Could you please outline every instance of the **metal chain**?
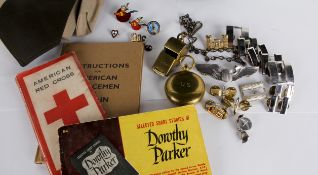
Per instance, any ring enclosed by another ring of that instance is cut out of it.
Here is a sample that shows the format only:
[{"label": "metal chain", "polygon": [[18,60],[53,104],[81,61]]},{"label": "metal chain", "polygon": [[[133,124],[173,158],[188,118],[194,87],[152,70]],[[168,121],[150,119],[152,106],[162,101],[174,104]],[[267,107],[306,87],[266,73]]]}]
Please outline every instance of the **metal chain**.
[{"label": "metal chain", "polygon": [[[211,49],[213,50],[200,49],[194,46],[194,44],[197,40],[197,38],[193,36],[202,26],[202,23],[199,21],[195,21],[190,18],[189,14],[187,14],[183,16],[180,16],[179,21],[180,25],[184,27],[186,31],[179,34],[178,37],[187,38],[188,42],[189,52],[191,53],[200,54],[204,56],[205,56],[205,61],[215,60],[219,59],[220,60],[225,60],[229,62],[236,62],[242,65],[246,64],[240,57],[238,53],[236,48],[222,49]],[[229,52],[233,53],[233,57],[215,56],[208,56],[206,55],[210,52],[214,53],[217,52]]]}]

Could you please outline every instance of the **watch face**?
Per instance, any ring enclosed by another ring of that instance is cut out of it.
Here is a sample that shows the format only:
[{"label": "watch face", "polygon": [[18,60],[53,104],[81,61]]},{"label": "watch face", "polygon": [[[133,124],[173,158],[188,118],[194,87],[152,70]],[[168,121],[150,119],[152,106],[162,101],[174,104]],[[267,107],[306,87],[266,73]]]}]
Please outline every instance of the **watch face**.
[{"label": "watch face", "polygon": [[153,35],[154,35],[160,32],[160,24],[156,21],[150,21],[147,25],[147,29],[150,34]]}]

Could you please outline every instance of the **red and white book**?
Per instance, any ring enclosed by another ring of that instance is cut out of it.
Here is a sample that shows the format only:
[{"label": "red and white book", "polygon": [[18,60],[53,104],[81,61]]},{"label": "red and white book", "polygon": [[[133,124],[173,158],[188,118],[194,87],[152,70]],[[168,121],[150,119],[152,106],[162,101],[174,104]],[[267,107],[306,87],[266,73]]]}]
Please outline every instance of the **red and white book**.
[{"label": "red and white book", "polygon": [[106,114],[98,100],[75,54],[76,53],[68,53],[54,60],[18,74],[16,78],[17,83],[20,88],[23,97],[37,138],[47,164],[51,175],[61,175],[61,169],[58,130],[61,126],[104,119]]}]

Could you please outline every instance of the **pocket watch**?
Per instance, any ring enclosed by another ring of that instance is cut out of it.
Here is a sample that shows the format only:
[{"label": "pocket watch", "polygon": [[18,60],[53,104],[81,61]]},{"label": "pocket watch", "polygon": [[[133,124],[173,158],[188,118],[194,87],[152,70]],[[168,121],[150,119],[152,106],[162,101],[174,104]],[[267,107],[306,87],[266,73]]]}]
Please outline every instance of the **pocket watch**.
[{"label": "pocket watch", "polygon": [[204,95],[205,91],[205,86],[204,82],[200,76],[190,71],[190,69],[194,67],[195,66],[195,62],[193,57],[189,55],[185,55],[184,58],[188,57],[192,59],[192,65],[189,67],[186,63],[183,67],[182,65],[181,71],[175,73],[170,76],[167,80],[165,86],[165,91],[168,98],[171,102],[179,106],[186,105],[194,104],[200,102]]}]

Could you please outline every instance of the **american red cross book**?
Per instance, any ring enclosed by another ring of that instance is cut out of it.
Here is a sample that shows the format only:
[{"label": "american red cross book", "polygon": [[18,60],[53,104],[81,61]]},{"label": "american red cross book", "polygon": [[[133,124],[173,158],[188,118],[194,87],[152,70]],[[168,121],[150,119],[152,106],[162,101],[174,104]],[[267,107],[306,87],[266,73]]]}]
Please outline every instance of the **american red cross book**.
[{"label": "american red cross book", "polygon": [[58,130],[61,126],[91,121],[104,119],[106,115],[93,90],[90,85],[78,60],[75,53],[68,53],[54,60],[21,73],[17,75],[16,80],[26,104],[30,119],[51,175],[61,175],[61,168],[59,148]]}]

